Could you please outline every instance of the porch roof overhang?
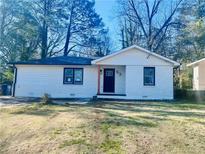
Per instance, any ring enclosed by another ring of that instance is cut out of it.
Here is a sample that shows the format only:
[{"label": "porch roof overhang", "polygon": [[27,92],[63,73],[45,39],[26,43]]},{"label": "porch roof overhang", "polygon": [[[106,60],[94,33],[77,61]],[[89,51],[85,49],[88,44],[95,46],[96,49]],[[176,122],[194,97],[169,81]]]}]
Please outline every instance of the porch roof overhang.
[{"label": "porch roof overhang", "polygon": [[97,65],[98,65],[98,63],[110,58],[111,58],[125,52],[129,51],[131,49],[135,49],[139,50],[148,54],[156,57],[169,63],[173,65],[175,66],[173,67],[177,67],[180,66],[180,63],[177,62],[165,57],[158,54],[154,53],[150,51],[140,47],[136,45],[134,45],[129,47],[128,47],[118,51],[111,54],[98,59],[92,61],[91,63]]}]

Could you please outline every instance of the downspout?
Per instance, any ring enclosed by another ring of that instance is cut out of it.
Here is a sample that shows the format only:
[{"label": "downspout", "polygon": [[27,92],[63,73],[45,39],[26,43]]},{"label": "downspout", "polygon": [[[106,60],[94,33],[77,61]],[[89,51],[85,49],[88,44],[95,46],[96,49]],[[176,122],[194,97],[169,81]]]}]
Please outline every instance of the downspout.
[{"label": "downspout", "polygon": [[100,65],[96,66],[98,67],[98,86],[97,89],[98,87],[97,91],[98,89],[97,94],[100,94]]},{"label": "downspout", "polygon": [[15,96],[16,82],[17,80],[17,68],[14,64],[13,66],[14,70],[14,79],[12,89],[12,97],[16,97]]},{"label": "downspout", "polygon": [[[180,72],[181,62],[179,66],[173,68],[173,83],[174,81],[174,70],[178,71],[177,72],[177,77],[179,77],[179,82],[180,82]],[[174,82],[173,85],[173,97],[175,100],[175,91]],[[179,83],[179,84],[180,84],[180,83]]]}]

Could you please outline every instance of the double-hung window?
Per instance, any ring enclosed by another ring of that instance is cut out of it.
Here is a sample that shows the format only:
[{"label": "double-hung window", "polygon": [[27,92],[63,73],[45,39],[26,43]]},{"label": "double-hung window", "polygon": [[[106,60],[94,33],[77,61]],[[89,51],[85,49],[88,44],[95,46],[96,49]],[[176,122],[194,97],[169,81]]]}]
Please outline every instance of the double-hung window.
[{"label": "double-hung window", "polygon": [[155,67],[144,67],[144,86],[155,86]]},{"label": "double-hung window", "polygon": [[67,84],[76,84],[80,85],[78,84],[83,84],[83,68],[64,68],[64,80],[63,80],[64,82],[62,83]]}]

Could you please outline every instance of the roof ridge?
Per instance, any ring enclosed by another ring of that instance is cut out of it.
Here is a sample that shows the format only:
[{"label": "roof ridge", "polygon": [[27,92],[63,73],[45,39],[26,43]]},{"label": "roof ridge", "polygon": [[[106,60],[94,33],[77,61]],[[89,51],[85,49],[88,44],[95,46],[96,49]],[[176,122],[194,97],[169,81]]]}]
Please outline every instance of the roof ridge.
[{"label": "roof ridge", "polygon": [[93,58],[85,57],[66,56],[57,56],[55,57],[50,57],[43,59],[34,59],[26,61],[11,62],[8,64],[20,64],[41,65],[39,64],[46,65],[91,65],[91,61],[94,60]]},{"label": "roof ridge", "polygon": [[189,64],[187,64],[188,67],[192,66],[201,62],[205,60],[205,58],[201,58],[203,59],[200,59]]}]

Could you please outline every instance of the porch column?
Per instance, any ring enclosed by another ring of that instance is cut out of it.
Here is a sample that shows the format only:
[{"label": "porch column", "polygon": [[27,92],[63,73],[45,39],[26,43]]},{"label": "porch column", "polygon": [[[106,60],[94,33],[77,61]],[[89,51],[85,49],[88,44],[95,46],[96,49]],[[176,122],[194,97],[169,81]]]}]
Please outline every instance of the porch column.
[{"label": "porch column", "polygon": [[98,94],[100,94],[100,65],[98,65]]}]

